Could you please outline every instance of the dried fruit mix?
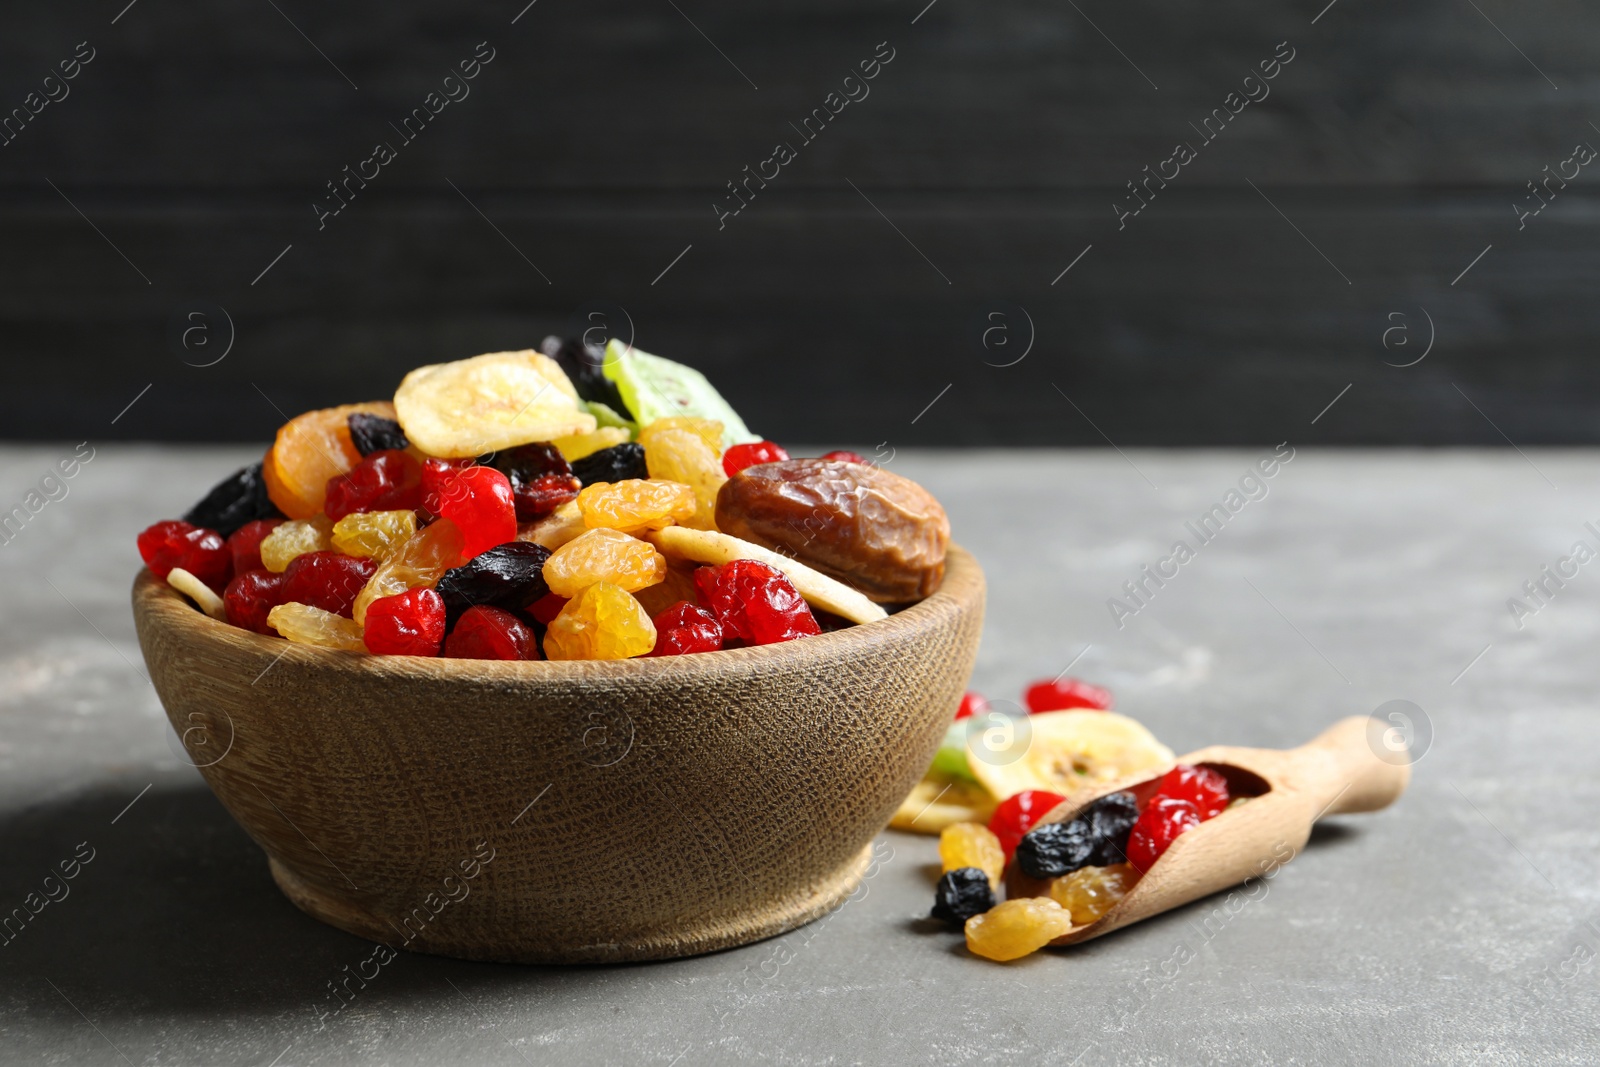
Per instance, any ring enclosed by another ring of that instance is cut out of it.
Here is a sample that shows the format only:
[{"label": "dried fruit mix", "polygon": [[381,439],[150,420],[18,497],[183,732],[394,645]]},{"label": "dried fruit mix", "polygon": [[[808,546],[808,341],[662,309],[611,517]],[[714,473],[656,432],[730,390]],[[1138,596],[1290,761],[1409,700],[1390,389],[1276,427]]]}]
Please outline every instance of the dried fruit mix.
[{"label": "dried fruit mix", "polygon": [[[949,531],[943,511],[919,486],[861,463],[854,453],[830,453],[827,461],[794,461],[780,444],[755,436],[703,375],[689,367],[612,342],[606,348],[552,337],[538,350],[499,352],[413,370],[388,400],[306,411],[280,427],[262,462],[225,477],[179,521],[157,522],[138,536],[144,563],[212,615],[242,629],[314,646],[375,654],[494,659],[666,657],[788,641],[825,632],[808,599],[814,597],[829,630],[882,617],[882,609],[841,618],[821,569],[900,602],[918,599],[938,587]],[[761,471],[784,468],[783,494],[826,502],[832,512],[808,531],[816,550],[771,566],[775,514]],[[718,536],[734,527],[752,536],[708,566],[681,545],[646,540],[677,524]],[[730,478],[743,479],[744,492],[728,494]]]}]

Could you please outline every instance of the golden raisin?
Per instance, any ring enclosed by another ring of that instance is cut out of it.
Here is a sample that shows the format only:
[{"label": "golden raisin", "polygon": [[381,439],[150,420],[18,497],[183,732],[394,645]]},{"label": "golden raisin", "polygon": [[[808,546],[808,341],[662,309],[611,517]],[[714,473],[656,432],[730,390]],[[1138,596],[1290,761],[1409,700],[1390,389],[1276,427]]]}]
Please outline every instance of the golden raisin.
[{"label": "golden raisin", "polygon": [[359,652],[367,651],[363,638],[363,627],[354,621],[316,607],[300,603],[291,602],[274,606],[268,614],[268,624],[282,636],[292,642],[328,648]]},{"label": "golden raisin", "polygon": [[645,449],[647,465],[651,478],[683,483],[693,488],[697,506],[692,517],[681,520],[684,525],[703,530],[716,530],[715,515],[718,491],[728,479],[721,463],[722,424],[718,421],[681,417],[658,419],[640,430],[638,441]]},{"label": "golden raisin", "polygon": [[1005,856],[999,838],[986,827],[972,822],[959,822],[946,827],[941,833],[939,847],[944,872],[965,868],[978,868],[988,876],[992,888],[998,888],[1005,863]]},{"label": "golden raisin", "polygon": [[293,559],[302,554],[330,549],[333,525],[324,514],[319,513],[310,519],[285,522],[273,529],[258,545],[263,566],[271,572],[282,573]]},{"label": "golden raisin", "polygon": [[544,640],[544,650],[548,660],[591,659],[622,659],[645,655],[655,647],[656,631],[650,618],[632,595],[610,583],[599,582],[588,587],[567,603],[549,625]]},{"label": "golden raisin", "polygon": [[1096,921],[1123,898],[1139,878],[1138,872],[1128,864],[1117,864],[1104,867],[1086,866],[1053,880],[1050,886],[1050,898],[1069,911],[1074,925],[1083,925]]},{"label": "golden raisin", "polygon": [[967,948],[976,955],[998,961],[1010,961],[1029,955],[1068,931],[1073,925],[1071,915],[1052,899],[1025,897],[1005,901],[986,912],[969,918],[965,925]]},{"label": "golden raisin", "polygon": [[591,530],[557,550],[543,564],[542,573],[550,592],[570,598],[597,582],[604,581],[630,592],[658,583],[665,577],[666,560],[651,544],[613,529],[600,528]]},{"label": "golden raisin", "polygon": [[381,562],[416,534],[416,513],[410,510],[394,510],[347,514],[333,525],[331,540],[334,549],[349,556],[374,559]]},{"label": "golden raisin", "polygon": [[696,507],[695,492],[690,486],[669,481],[629,479],[621,481],[589,485],[580,492],[577,503],[588,528],[612,528],[629,534],[693,518]]},{"label": "golden raisin", "polygon": [[445,571],[460,565],[464,542],[460,529],[449,519],[438,519],[412,536],[383,561],[357,596],[352,611],[354,621],[364,624],[367,609],[372,602],[383,597],[398,595],[413,588],[434,586]]}]

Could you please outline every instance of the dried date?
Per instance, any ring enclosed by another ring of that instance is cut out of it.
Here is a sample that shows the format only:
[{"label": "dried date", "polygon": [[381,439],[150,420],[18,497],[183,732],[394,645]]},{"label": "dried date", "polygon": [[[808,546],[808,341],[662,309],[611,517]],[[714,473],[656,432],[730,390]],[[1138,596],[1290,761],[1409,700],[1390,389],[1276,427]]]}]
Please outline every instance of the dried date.
[{"label": "dried date", "polygon": [[800,458],[747,468],[728,480],[719,492],[715,518],[719,529],[797,559],[856,588],[876,602],[887,603],[907,602],[931,595],[942,581],[949,536],[949,521],[939,502],[917,483],[877,467],[838,461]]}]

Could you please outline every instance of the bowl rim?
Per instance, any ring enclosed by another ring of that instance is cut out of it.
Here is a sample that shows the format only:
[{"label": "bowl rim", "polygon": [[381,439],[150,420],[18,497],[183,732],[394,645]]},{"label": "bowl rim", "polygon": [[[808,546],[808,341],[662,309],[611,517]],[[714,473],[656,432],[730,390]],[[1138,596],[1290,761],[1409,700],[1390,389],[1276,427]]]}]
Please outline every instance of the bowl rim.
[{"label": "bowl rim", "polygon": [[833,653],[840,659],[885,641],[906,640],[937,626],[940,621],[983,606],[985,579],[978,561],[957,543],[948,545],[945,577],[935,593],[885,618],[798,640],[708,653],[612,660],[479,660],[370,654],[301,644],[239,628],[206,615],[185,596],[144,567],[136,575],[132,592],[134,614],[187,644],[220,646],[230,655],[274,660],[296,656],[300,664],[358,676],[389,679],[398,675],[473,682],[592,682],[657,679],[691,670],[718,671],[743,668],[784,668]]}]

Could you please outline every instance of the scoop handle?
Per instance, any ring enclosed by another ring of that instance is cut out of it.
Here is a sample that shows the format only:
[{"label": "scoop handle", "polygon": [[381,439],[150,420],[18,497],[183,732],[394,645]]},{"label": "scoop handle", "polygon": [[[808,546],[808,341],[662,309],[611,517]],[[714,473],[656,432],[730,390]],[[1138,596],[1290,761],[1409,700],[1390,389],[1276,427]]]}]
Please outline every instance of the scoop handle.
[{"label": "scoop handle", "polygon": [[1380,732],[1369,716],[1351,716],[1336,723],[1315,738],[1290,752],[1297,767],[1298,786],[1317,804],[1317,816],[1377,811],[1390,805],[1403,793],[1411,777],[1411,759],[1408,750],[1389,748],[1387,735]]}]

